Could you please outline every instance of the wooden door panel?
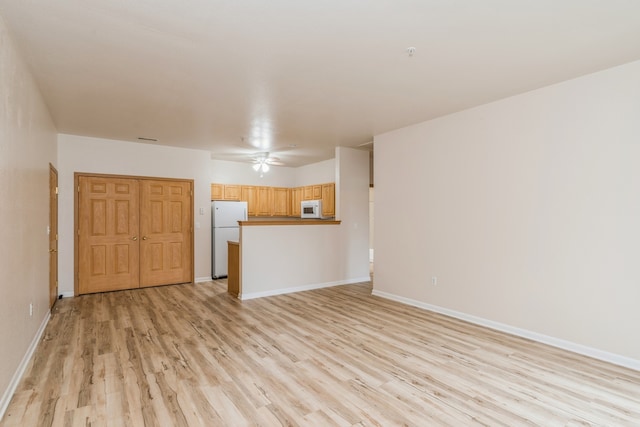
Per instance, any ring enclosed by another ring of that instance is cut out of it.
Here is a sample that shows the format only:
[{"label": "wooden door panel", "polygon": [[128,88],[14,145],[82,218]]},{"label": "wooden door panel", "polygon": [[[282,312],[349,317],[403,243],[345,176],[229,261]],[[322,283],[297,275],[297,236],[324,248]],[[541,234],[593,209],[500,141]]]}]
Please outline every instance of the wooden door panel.
[{"label": "wooden door panel", "polygon": [[137,180],[106,177],[80,176],[79,181],[78,210],[78,237],[78,282],[80,294],[134,288],[139,286],[139,243],[138,239],[139,187]]},{"label": "wooden door panel", "polygon": [[182,242],[175,242],[170,244],[170,264],[171,268],[184,268],[183,261],[184,257],[183,256],[183,246]]},{"label": "wooden door panel", "polygon": [[140,266],[141,270],[141,287],[190,282],[192,278],[192,218],[191,183],[178,181],[141,180],[141,218],[140,229],[142,237]]}]

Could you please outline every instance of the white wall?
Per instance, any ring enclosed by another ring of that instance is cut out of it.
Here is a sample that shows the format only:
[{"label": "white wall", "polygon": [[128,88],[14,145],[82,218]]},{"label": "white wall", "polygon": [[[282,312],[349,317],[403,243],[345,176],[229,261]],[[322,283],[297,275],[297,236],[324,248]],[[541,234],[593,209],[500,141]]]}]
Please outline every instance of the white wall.
[{"label": "white wall", "polygon": [[283,187],[293,187],[295,181],[296,169],[282,166],[272,166],[268,172],[263,174],[262,179],[259,173],[253,170],[253,165],[248,163],[218,160],[213,159],[210,164],[210,182],[215,183],[264,186]]},{"label": "white wall", "polygon": [[331,159],[295,168],[279,166],[272,166],[269,172],[263,174],[262,179],[259,172],[254,171],[251,163],[236,162],[212,159],[211,162],[211,182],[227,184],[232,184],[266,186],[283,187],[291,188],[309,185],[335,182],[336,176],[335,159]]},{"label": "white wall", "polygon": [[[59,197],[60,213],[60,245],[59,249],[60,279],[60,291],[72,295],[74,287],[74,241],[73,237],[74,215],[74,172],[177,178],[194,180],[194,263],[196,280],[203,280],[211,277],[211,271],[210,162],[210,152],[156,145],[109,140],[61,134],[58,138],[59,174],[60,193]],[[203,207],[203,215],[198,211]]]},{"label": "white wall", "polygon": [[[636,62],[388,133],[375,137],[376,224],[375,291],[451,310],[629,359],[640,368],[640,342],[638,338],[640,285],[640,62]],[[437,286],[431,284],[431,276],[437,276]]]},{"label": "white wall", "polygon": [[351,277],[369,277],[369,152],[357,149],[342,147],[336,147],[336,218],[342,221],[341,243],[344,249],[344,256],[348,259],[346,276]]},{"label": "white wall", "polygon": [[[56,130],[38,89],[18,52],[0,16],[0,242],[0,271],[2,275],[0,282],[0,376],[0,419],[5,409],[19,376],[19,371],[24,368],[25,357],[48,316],[49,256],[47,227],[49,223],[49,163],[56,164]],[[34,305],[33,316],[29,315],[29,303]]]},{"label": "white wall", "polygon": [[346,276],[345,259],[340,242],[341,225],[279,225],[277,226],[243,226],[241,231],[242,281],[241,298],[245,299],[339,284],[348,283],[354,278]]},{"label": "white wall", "polygon": [[336,178],[336,160],[334,159],[327,160],[308,165],[302,166],[295,169],[295,180],[291,187],[299,187],[311,185],[335,182]]}]

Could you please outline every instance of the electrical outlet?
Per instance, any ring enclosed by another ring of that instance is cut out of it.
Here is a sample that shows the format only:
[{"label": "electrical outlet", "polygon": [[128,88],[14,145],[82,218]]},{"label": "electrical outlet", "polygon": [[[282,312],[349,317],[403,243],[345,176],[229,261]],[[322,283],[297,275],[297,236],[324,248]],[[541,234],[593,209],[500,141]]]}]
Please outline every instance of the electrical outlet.
[{"label": "electrical outlet", "polygon": [[432,276],[431,281],[432,281],[432,285],[436,286],[437,284],[437,278],[436,276]]},{"label": "electrical outlet", "polygon": [[31,318],[33,315],[33,303],[30,303],[29,306],[29,314]]}]

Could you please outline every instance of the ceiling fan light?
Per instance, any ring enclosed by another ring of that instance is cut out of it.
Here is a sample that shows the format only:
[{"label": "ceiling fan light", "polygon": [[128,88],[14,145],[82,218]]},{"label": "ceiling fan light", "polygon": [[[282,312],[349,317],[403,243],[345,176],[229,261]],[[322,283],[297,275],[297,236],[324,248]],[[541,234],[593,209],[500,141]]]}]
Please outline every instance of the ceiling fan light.
[{"label": "ceiling fan light", "polygon": [[270,168],[268,164],[264,163],[262,165],[262,171],[264,172],[268,172]]},{"label": "ceiling fan light", "polygon": [[258,171],[259,170],[261,165],[260,163],[257,163],[253,165],[253,169],[256,171]]}]

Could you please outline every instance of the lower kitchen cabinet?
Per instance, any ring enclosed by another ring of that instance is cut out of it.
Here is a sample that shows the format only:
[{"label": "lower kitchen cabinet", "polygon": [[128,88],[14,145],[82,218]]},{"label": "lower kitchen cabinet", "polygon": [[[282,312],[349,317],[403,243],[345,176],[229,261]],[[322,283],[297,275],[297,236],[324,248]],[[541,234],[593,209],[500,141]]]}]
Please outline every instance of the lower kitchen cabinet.
[{"label": "lower kitchen cabinet", "polygon": [[227,273],[228,293],[235,297],[239,297],[240,287],[240,282],[239,277],[240,271],[239,248],[239,242],[228,241],[228,269]]}]

